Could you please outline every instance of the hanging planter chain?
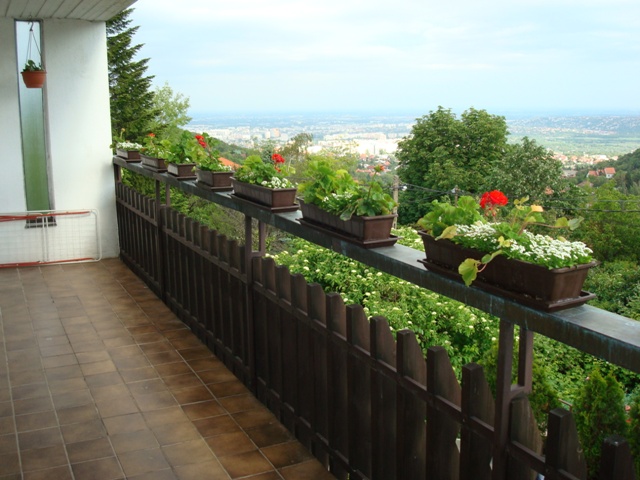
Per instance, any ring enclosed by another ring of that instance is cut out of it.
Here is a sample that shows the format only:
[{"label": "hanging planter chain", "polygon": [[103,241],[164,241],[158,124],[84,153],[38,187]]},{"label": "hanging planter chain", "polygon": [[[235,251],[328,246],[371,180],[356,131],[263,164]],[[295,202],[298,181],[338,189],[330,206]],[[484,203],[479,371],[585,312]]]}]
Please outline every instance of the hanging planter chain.
[{"label": "hanging planter chain", "polygon": [[38,53],[38,57],[40,61],[39,64],[42,69],[42,57],[41,52],[39,46],[35,37],[34,28],[34,21],[30,21],[30,25],[28,42],[27,49],[27,62],[32,58],[31,53],[32,43],[34,44]]}]

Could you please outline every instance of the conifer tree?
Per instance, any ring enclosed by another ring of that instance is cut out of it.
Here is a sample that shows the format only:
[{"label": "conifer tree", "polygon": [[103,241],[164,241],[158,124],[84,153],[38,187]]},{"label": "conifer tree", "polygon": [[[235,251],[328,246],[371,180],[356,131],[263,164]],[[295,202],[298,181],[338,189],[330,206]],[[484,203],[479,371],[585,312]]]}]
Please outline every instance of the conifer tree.
[{"label": "conifer tree", "polygon": [[130,27],[131,21],[129,17],[133,9],[127,9],[115,16],[107,22],[107,38],[109,73],[110,105],[113,138],[118,138],[123,128],[127,140],[140,142],[149,130],[149,122],[154,118],[153,103],[154,94],[150,89],[153,76],[146,75],[149,59],[133,60],[144,44],[132,45],[133,38],[139,27]]},{"label": "conifer tree", "polygon": [[599,471],[602,445],[605,438],[613,434],[627,436],[627,427],[624,406],[624,393],[621,386],[611,373],[604,378],[597,367],[590,374],[589,378],[581,388],[573,405],[576,425],[581,444],[587,464],[589,479],[597,479]]}]

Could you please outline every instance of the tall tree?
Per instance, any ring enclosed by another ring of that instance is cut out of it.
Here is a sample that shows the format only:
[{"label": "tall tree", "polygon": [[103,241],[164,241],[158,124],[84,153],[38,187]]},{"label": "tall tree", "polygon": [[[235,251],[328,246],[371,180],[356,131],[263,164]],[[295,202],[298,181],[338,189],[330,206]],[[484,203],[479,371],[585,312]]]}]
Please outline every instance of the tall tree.
[{"label": "tall tree", "polygon": [[166,83],[161,87],[157,87],[153,94],[154,117],[149,123],[149,130],[162,137],[176,140],[181,135],[182,131],[181,127],[187,125],[191,120],[187,113],[190,106],[190,99],[181,93],[175,91]]},{"label": "tall tree", "polygon": [[154,116],[153,105],[154,94],[150,89],[153,76],[146,75],[149,59],[134,60],[143,44],[132,45],[133,38],[139,27],[130,27],[131,21],[129,17],[133,10],[128,8],[106,22],[107,32],[107,38],[111,119],[113,137],[118,138],[124,128],[124,136],[131,141],[140,141],[149,130],[149,123]]},{"label": "tall tree", "polygon": [[515,199],[529,197],[532,202],[541,202],[549,198],[554,193],[558,193],[566,188],[566,183],[562,178],[562,163],[554,158],[552,153],[547,149],[537,144],[535,140],[524,137],[520,143],[507,145],[504,155],[496,161],[487,179],[488,188],[501,190],[511,198]]},{"label": "tall tree", "polygon": [[409,136],[404,138],[398,145],[397,157],[399,161],[398,173],[401,180],[411,186],[401,195],[399,212],[401,217],[401,223],[413,223],[428,210],[428,205],[433,198],[443,194],[439,192],[457,189],[475,192],[485,188],[488,176],[493,166],[505,153],[508,132],[505,117],[488,114],[485,110],[468,109],[458,118],[450,109],[441,107],[418,119]]}]

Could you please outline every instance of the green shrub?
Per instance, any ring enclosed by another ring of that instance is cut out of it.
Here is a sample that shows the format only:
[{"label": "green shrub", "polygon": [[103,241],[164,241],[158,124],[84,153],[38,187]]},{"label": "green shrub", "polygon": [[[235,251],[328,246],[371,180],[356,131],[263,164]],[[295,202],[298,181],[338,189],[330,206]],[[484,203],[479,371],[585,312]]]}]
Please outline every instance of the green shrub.
[{"label": "green shrub", "polygon": [[574,415],[579,437],[587,464],[589,479],[598,479],[602,444],[605,438],[613,434],[618,434],[626,437],[627,431],[624,404],[624,394],[620,384],[611,373],[604,378],[597,367],[591,373],[587,380],[578,393],[574,406]]}]

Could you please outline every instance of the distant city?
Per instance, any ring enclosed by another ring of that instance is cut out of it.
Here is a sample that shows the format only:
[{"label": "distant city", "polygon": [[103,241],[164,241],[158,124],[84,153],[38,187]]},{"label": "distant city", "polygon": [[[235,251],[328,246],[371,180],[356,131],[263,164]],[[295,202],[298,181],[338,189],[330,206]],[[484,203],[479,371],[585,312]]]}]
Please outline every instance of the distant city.
[{"label": "distant city", "polygon": [[[199,115],[194,117],[188,128],[194,131],[205,131],[214,137],[231,144],[247,147],[253,147],[265,141],[285,143],[299,133],[309,133],[313,135],[313,150],[328,148],[350,148],[362,155],[373,156],[386,156],[394,153],[400,140],[409,134],[419,115],[403,114],[350,114],[342,113],[292,114]],[[640,115],[590,115],[538,116],[522,114],[505,115],[512,141],[517,141],[526,136],[553,151],[566,167],[571,167],[581,164],[591,164],[615,158],[620,155],[640,149]]]}]

